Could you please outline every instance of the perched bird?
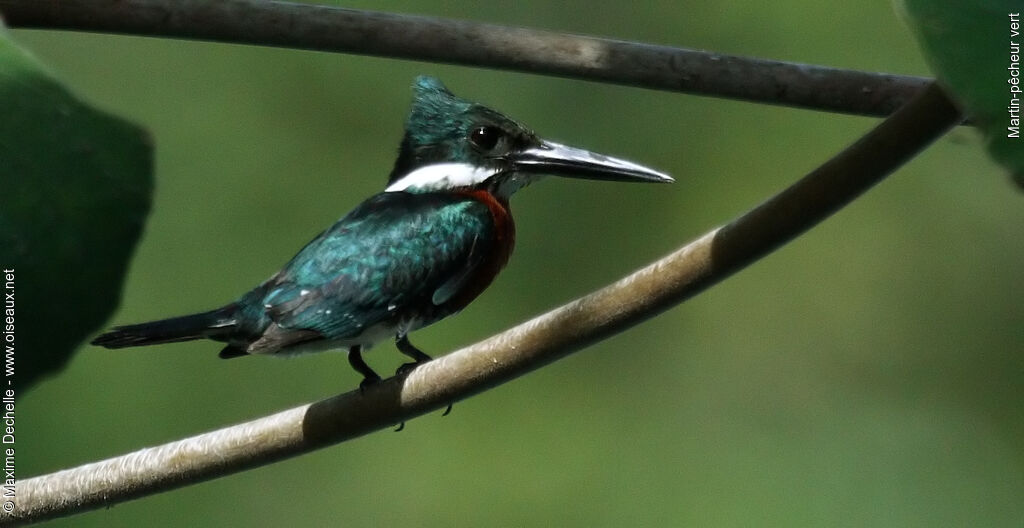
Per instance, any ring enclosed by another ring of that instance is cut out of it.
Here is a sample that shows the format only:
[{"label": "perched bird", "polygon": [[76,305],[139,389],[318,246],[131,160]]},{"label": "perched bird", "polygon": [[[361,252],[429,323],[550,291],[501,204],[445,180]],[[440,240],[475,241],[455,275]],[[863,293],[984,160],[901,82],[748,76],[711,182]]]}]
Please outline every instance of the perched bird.
[{"label": "perched bird", "polygon": [[515,231],[508,201],[513,193],[546,174],[588,179],[665,183],[674,181],[667,175],[633,163],[541,139],[527,127],[488,107],[454,96],[436,78],[421,76],[414,81],[414,99],[398,154],[385,191],[371,197],[311,241],[276,274],[229,305],[211,311],[139,324],[118,326],[94,339],[91,344],[114,348],[159,344],[205,338],[226,343],[220,358],[254,355],[287,355],[347,347],[349,363],[363,376],[362,387],[381,379],[362,359],[361,352],[381,340],[395,337],[397,348],[415,361],[400,368],[399,372],[431,358],[411,344],[406,335],[461,310],[486,288],[505,265],[514,246]]}]

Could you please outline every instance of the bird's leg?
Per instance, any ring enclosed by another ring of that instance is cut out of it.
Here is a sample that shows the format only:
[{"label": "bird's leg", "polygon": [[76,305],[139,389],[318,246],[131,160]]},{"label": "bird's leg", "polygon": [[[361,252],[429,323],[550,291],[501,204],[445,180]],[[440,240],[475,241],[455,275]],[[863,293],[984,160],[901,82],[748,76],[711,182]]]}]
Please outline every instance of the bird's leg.
[{"label": "bird's leg", "polygon": [[[414,359],[414,363],[407,363],[400,366],[395,375],[402,375],[407,373],[418,365],[432,360],[431,357],[413,345],[408,339],[407,335],[402,335],[396,338],[396,346],[402,353]],[[449,404],[444,412],[441,416],[446,416],[451,412],[452,404]]]},{"label": "bird's leg", "polygon": [[413,345],[408,339],[407,335],[402,335],[396,338],[396,345],[400,352],[401,352],[414,360],[414,362],[401,365],[395,375],[405,374],[413,368],[432,359],[431,357]]},{"label": "bird's leg", "polygon": [[[360,382],[360,392],[362,392],[368,387],[381,381],[380,376],[369,367],[361,357],[361,346],[356,345],[349,348],[348,358],[350,365],[365,378]],[[397,432],[404,429],[404,421],[394,430]]]},{"label": "bird's leg", "polygon": [[365,377],[360,383],[360,391],[371,385],[381,381],[380,376],[371,369],[364,361],[361,356],[361,345],[356,345],[349,348],[348,360],[353,369]]}]

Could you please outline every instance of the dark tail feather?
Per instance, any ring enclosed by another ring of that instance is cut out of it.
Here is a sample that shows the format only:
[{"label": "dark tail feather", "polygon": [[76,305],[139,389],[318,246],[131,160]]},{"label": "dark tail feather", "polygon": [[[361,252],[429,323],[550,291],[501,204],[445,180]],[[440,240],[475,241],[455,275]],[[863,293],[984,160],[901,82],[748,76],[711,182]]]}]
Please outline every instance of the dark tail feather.
[{"label": "dark tail feather", "polygon": [[113,349],[120,348],[186,341],[210,337],[230,332],[235,325],[235,305],[230,305],[223,308],[206,312],[133,325],[119,326],[95,338],[91,344]]}]

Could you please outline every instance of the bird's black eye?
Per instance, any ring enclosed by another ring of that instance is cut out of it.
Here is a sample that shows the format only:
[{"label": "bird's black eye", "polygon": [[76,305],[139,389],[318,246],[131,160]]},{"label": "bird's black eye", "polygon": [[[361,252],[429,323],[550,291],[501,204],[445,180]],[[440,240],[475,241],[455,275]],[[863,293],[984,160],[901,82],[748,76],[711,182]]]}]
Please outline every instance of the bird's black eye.
[{"label": "bird's black eye", "polygon": [[475,128],[470,132],[469,139],[474,146],[484,151],[489,151],[495,148],[502,135],[501,129],[491,126],[480,126]]}]

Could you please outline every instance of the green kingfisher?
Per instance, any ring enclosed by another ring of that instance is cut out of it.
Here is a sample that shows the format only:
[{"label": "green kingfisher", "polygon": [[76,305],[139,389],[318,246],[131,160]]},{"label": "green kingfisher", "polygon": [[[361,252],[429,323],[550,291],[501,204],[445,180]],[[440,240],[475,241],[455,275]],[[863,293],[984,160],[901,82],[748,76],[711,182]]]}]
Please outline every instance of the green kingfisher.
[{"label": "green kingfisher", "polygon": [[360,353],[380,341],[394,337],[398,349],[415,361],[401,366],[399,373],[431,358],[408,342],[408,334],[460,311],[484,291],[507,262],[514,246],[515,231],[508,200],[513,193],[546,175],[603,180],[668,183],[674,180],[667,175],[634,163],[541,139],[524,125],[488,107],[455,96],[437,79],[421,75],[413,82],[414,98],[397,158],[384,191],[369,198],[307,244],[276,274],[232,303],[210,311],[139,324],[116,327],[94,339],[91,344],[117,348],[206,339],[227,343],[219,354],[222,359],[251,355],[289,355],[333,349],[347,349],[350,365],[363,376],[361,388],[382,379],[364,361]]}]

